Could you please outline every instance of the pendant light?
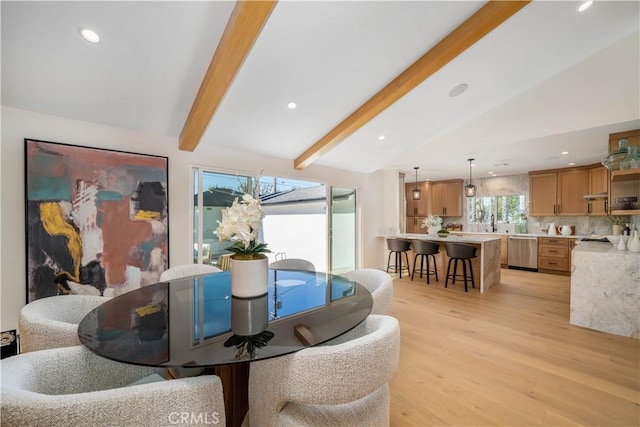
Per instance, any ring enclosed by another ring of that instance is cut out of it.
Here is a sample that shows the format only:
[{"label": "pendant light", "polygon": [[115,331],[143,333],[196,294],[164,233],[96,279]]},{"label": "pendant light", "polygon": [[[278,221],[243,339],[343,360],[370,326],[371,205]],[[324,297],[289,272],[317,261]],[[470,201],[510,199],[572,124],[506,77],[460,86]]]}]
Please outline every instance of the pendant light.
[{"label": "pendant light", "polygon": [[418,189],[418,180],[417,182],[418,176],[418,171],[419,167],[414,167],[415,171],[415,188],[412,193],[413,199],[414,200],[419,200],[421,196],[421,190]]},{"label": "pendant light", "polygon": [[465,186],[465,193],[466,197],[474,197],[476,194],[476,186],[472,184],[472,174],[471,170],[472,166],[472,161],[476,160],[474,158],[470,158],[469,160],[468,158],[469,164],[469,184]]}]

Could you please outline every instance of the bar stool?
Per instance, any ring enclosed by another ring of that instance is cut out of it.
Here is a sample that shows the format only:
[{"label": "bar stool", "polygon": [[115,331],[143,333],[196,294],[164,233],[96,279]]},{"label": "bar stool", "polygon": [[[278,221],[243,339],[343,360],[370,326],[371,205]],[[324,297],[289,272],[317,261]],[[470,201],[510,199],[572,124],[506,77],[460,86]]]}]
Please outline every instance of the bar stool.
[{"label": "bar stool", "polygon": [[[425,271],[427,284],[430,284],[430,275],[435,275],[436,281],[438,281],[436,259],[435,255],[439,253],[439,244],[422,240],[413,240],[412,243],[414,253],[415,253],[411,278],[413,280],[417,265],[418,256],[420,259],[420,269],[419,267],[420,279],[423,273]],[[433,269],[429,269],[429,260],[431,257],[433,261]],[[423,267],[423,263],[426,258],[426,271]]]},{"label": "bar stool", "polygon": [[[387,270],[386,270],[388,274],[390,269],[394,273],[398,273],[400,278],[402,278],[402,271],[405,270],[409,275],[409,261],[407,253],[410,249],[411,245],[411,242],[407,240],[395,238],[389,238],[387,241],[387,245],[390,252],[388,257]],[[406,266],[402,266],[402,254],[404,254],[406,261]],[[390,264],[392,254],[396,255],[395,256],[395,264]]]},{"label": "bar stool", "polygon": [[[457,243],[446,243],[445,245],[447,254],[450,259],[448,263],[446,280],[445,281],[445,288],[447,287],[449,278],[452,278],[452,283],[455,284],[456,278],[464,278],[465,292],[468,292],[468,279],[470,279],[473,288],[475,288],[475,284],[473,276],[472,262],[471,259],[477,257],[477,248],[469,245]],[[457,273],[458,261],[462,261],[463,271],[463,275],[458,275]],[[454,263],[453,274],[450,273],[452,261]],[[467,274],[467,263],[469,267],[469,274]]]}]

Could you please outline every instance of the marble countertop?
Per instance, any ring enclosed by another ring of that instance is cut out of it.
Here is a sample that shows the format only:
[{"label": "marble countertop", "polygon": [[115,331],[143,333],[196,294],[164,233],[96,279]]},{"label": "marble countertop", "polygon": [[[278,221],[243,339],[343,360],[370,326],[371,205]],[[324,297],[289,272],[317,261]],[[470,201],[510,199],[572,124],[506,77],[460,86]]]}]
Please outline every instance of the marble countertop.
[{"label": "marble countertop", "polygon": [[583,241],[579,242],[573,250],[575,252],[593,253],[606,254],[615,254],[622,255],[635,256],[640,257],[640,252],[631,252],[627,250],[622,251],[617,249],[617,246],[612,244],[608,242],[595,242]]},{"label": "marble countertop", "polygon": [[563,235],[559,234],[555,235],[549,235],[546,233],[519,233],[497,232],[492,233],[490,232],[464,231],[450,231],[450,234],[470,234],[485,235],[508,236],[515,236],[538,237],[543,237],[566,238],[570,238],[579,239],[589,236],[577,235]]},{"label": "marble countertop", "polygon": [[406,239],[416,239],[421,240],[421,239],[434,241],[445,242],[450,241],[466,243],[474,243],[481,244],[485,242],[496,240],[500,240],[500,237],[485,237],[488,233],[482,233],[484,236],[482,236],[479,232],[477,237],[475,236],[457,236],[452,233],[447,237],[433,236],[426,234],[422,234],[418,233],[414,234],[408,233],[402,233],[387,237],[392,237]]}]

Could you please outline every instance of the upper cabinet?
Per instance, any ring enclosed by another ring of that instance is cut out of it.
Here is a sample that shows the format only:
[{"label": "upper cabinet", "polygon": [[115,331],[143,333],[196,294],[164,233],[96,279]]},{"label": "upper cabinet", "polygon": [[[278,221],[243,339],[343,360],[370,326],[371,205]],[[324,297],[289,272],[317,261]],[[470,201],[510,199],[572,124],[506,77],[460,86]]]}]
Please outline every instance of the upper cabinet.
[{"label": "upper cabinet", "polygon": [[463,181],[461,178],[456,180],[452,180],[435,182],[431,182],[431,194],[432,208],[430,213],[441,216],[458,217],[462,216],[462,207]]},{"label": "upper cabinet", "polygon": [[530,203],[529,216],[569,216],[588,215],[590,206],[584,196],[590,193],[590,168],[570,168],[568,169],[530,172]]},{"label": "upper cabinet", "polygon": [[[406,183],[405,186],[406,208],[406,217],[425,217],[429,214],[431,209],[430,182],[424,181],[416,183]],[[416,200],[413,199],[413,192],[417,187],[421,192],[420,199]]]},{"label": "upper cabinet", "polygon": [[610,153],[617,150],[619,147],[618,141],[622,139],[627,139],[628,146],[637,145],[635,146],[640,146],[640,128],[635,130],[627,131],[623,132],[613,133],[609,135],[609,148],[608,152]]},{"label": "upper cabinet", "polygon": [[537,173],[531,172],[529,174],[530,183],[529,188],[529,216],[553,216],[557,214],[557,172]]},{"label": "upper cabinet", "polygon": [[[621,170],[611,171],[611,191],[610,195],[611,215],[640,215],[640,204],[637,202],[640,201],[640,169],[631,169],[627,170]],[[626,202],[619,199],[636,197],[636,202]]]},{"label": "upper cabinet", "polygon": [[604,166],[594,166],[589,169],[589,195],[606,195],[606,197],[598,197],[587,200],[587,210],[589,215],[608,215],[609,172]]},{"label": "upper cabinet", "polygon": [[[640,168],[632,169],[612,170],[610,173],[611,178],[610,183],[610,195],[609,204],[612,215],[640,215],[640,184]],[[628,146],[640,146],[640,129],[616,133],[609,135],[609,153],[617,150],[619,146],[618,141],[621,139],[627,139]],[[623,199],[637,197],[637,202],[628,202]]]}]

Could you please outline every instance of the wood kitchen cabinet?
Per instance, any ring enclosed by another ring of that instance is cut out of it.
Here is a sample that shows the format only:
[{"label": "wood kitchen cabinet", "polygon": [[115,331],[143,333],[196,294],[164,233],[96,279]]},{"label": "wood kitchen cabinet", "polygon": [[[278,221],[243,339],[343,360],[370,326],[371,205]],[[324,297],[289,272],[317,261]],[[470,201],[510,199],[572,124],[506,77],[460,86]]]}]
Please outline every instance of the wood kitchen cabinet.
[{"label": "wood kitchen cabinet", "polygon": [[588,214],[588,204],[584,196],[589,194],[589,168],[584,167],[553,170],[529,172],[530,182],[530,203],[529,216],[575,216]]},{"label": "wood kitchen cabinet", "polygon": [[640,146],[640,128],[635,130],[627,131],[623,132],[613,133],[609,135],[609,153],[618,150],[619,146],[618,141],[621,139],[627,139],[629,146],[635,145]]},{"label": "wood kitchen cabinet", "polygon": [[632,209],[630,210],[620,209],[616,202],[616,199],[622,197],[637,197],[640,202],[640,169],[628,169],[626,170],[616,170],[611,172],[610,195],[611,215],[640,215],[640,209]]},{"label": "wood kitchen cabinet", "polygon": [[571,271],[571,252],[575,245],[576,239],[556,237],[540,237],[538,247],[538,267],[539,271],[548,273],[568,275]]},{"label": "wood kitchen cabinet", "polygon": [[406,233],[415,233],[426,234],[428,230],[425,228],[421,228],[422,221],[427,217],[407,217],[406,224]]},{"label": "wood kitchen cabinet", "polygon": [[431,214],[442,216],[454,216],[456,217],[463,216],[462,211],[463,180],[459,179],[460,180],[453,180],[433,182],[431,184],[431,201],[432,205]]},{"label": "wood kitchen cabinet", "polygon": [[421,192],[421,196],[419,200],[413,200],[413,192],[416,188],[416,183],[406,183],[405,186],[406,208],[406,217],[417,217],[419,216],[424,217],[428,216],[431,210],[430,182],[423,181],[417,183],[417,187]]},{"label": "wood kitchen cabinet", "polygon": [[500,235],[501,243],[501,267],[506,268],[508,264],[508,236],[504,235]]},{"label": "wood kitchen cabinet", "polygon": [[609,204],[608,200],[609,188],[609,171],[603,166],[596,166],[589,169],[589,195],[603,194],[607,197],[594,198],[587,201],[587,211],[588,215],[607,215]]}]

